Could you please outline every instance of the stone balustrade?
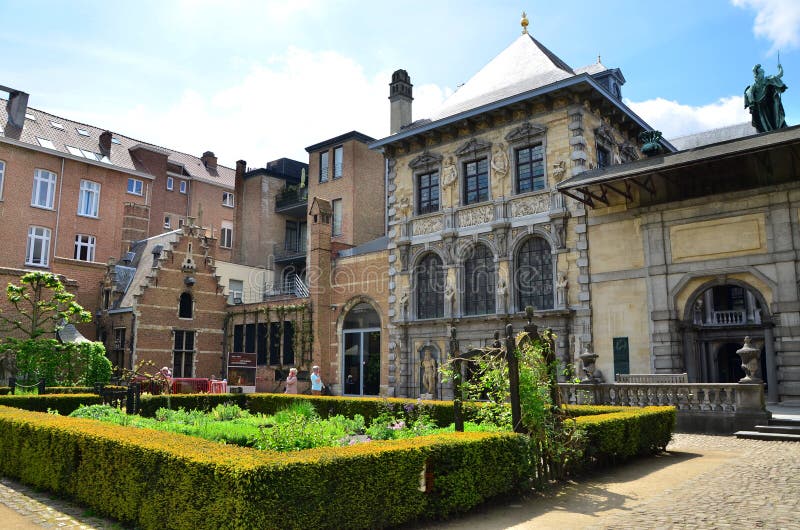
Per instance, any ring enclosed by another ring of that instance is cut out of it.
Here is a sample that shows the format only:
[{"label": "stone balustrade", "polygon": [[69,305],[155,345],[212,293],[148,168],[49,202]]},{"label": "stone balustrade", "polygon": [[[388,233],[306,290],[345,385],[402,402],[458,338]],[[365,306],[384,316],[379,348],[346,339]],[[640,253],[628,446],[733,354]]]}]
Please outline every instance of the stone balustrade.
[{"label": "stone balustrade", "polygon": [[636,407],[669,405],[676,407],[678,414],[677,430],[685,432],[694,432],[726,434],[743,429],[751,429],[757,422],[764,421],[769,418],[769,412],[765,409],[764,387],[760,384],[714,383],[621,383],[579,384],[559,383],[563,404],[589,404]]}]

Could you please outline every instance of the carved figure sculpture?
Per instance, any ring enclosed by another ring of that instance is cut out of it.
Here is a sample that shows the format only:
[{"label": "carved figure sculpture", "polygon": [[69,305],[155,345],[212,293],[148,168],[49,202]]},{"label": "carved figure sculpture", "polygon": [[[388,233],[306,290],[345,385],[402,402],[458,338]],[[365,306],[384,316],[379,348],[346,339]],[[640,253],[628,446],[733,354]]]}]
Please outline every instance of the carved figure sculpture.
[{"label": "carved figure sculpture", "polygon": [[566,164],[563,160],[559,162],[554,164],[553,165],[553,171],[552,173],[555,179],[559,182],[564,177],[566,170]]},{"label": "carved figure sculpture", "polygon": [[506,147],[504,143],[497,144],[493,150],[491,163],[492,173],[492,179],[497,182],[503,194],[505,193],[505,180],[509,170],[509,160],[506,151]]},{"label": "carved figure sculpture", "polygon": [[753,84],[746,88],[744,94],[744,106],[749,109],[752,117],[752,124],[760,133],[787,127],[781,99],[781,95],[788,87],[782,82],[783,70],[779,62],[777,76],[765,76],[764,71],[760,64],[756,64],[753,69],[754,79]]},{"label": "carved figure sculpture", "polygon": [[448,278],[446,283],[444,295],[445,295],[445,299],[448,303],[450,308],[450,314],[452,315],[454,314],[455,298],[456,291],[454,283],[451,278]]},{"label": "carved figure sculpture", "polygon": [[556,285],[557,289],[557,307],[565,307],[567,300],[567,295],[568,281],[565,273],[561,272],[558,277],[558,281]]},{"label": "carved figure sculpture", "polygon": [[408,197],[404,196],[398,202],[397,210],[401,217],[406,218],[408,217],[411,210],[411,205],[410,201]]},{"label": "carved figure sculpture", "polygon": [[507,300],[508,290],[507,285],[505,279],[500,278],[496,291],[500,299],[501,305],[503,312],[506,312],[507,308],[506,302]]},{"label": "carved figure sculpture", "polygon": [[401,314],[404,321],[407,317],[407,310],[408,306],[409,298],[408,290],[404,290],[401,295],[399,300],[401,308]]},{"label": "carved figure sculpture", "polygon": [[426,394],[435,395],[437,374],[437,364],[435,359],[431,355],[431,351],[426,348],[425,350],[424,357],[421,363],[423,370],[422,384]]},{"label": "carved figure sculpture", "polygon": [[454,207],[453,197],[452,193],[457,180],[457,171],[454,160],[452,156],[448,156],[448,157],[442,171],[442,185],[444,189],[448,190],[448,195],[450,207]]}]

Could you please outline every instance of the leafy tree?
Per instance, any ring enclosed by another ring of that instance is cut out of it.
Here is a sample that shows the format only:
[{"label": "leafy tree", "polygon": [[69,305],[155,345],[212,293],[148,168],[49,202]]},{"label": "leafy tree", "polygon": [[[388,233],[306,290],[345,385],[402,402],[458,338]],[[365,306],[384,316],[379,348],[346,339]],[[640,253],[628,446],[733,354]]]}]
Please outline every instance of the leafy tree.
[{"label": "leafy tree", "polygon": [[30,272],[20,277],[20,285],[8,284],[6,291],[7,298],[15,310],[12,314],[0,314],[0,332],[16,332],[35,340],[43,335],[54,333],[68,323],[87,323],[91,321],[91,314],[75,301],[75,296],[68,292],[57,275],[47,272]]}]

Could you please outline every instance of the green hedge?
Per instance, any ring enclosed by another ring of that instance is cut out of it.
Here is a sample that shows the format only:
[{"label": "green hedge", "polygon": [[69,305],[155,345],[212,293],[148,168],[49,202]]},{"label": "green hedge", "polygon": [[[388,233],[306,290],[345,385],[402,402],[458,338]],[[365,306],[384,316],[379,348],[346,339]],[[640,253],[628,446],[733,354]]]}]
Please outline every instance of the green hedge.
[{"label": "green hedge", "polygon": [[211,394],[201,393],[199,394],[148,395],[142,395],[140,399],[140,406],[139,415],[147,417],[154,417],[156,412],[160,408],[164,408],[177,409],[210,411],[219,404],[234,403],[245,409],[247,394]]},{"label": "green hedge", "polygon": [[95,393],[94,387],[83,387],[76,386],[72,387],[45,387],[45,394],[88,394]]},{"label": "green hedge", "polygon": [[62,415],[68,415],[75,410],[81,405],[90,405],[103,403],[101,397],[96,394],[47,394],[45,395],[4,395],[0,396],[0,406],[7,406],[31,411],[46,412],[53,409]]},{"label": "green hedge", "polygon": [[639,408],[620,407],[623,411],[580,416],[575,419],[579,427],[586,433],[587,441],[585,456],[586,463],[603,465],[635,456],[653,454],[665,449],[671,438],[676,420],[676,408],[669,406],[654,406]]},{"label": "green hedge", "polygon": [[[74,499],[109,517],[146,529],[245,528],[379,528],[414,521],[423,517],[441,517],[468,509],[493,496],[517,491],[525,483],[529,468],[527,438],[513,434],[461,433],[286,453],[275,453],[219,444],[175,434],[0,407],[0,473]],[[424,470],[432,472],[432,490],[424,492],[419,489]]]},{"label": "green hedge", "polygon": [[10,387],[0,387],[0,395],[5,395],[10,394]]}]

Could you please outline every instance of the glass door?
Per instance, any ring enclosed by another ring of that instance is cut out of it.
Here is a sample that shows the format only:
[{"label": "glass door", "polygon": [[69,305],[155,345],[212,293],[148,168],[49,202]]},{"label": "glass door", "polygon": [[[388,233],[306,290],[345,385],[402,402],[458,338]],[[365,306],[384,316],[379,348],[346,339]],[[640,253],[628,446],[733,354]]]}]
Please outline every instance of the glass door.
[{"label": "glass door", "polygon": [[344,394],[353,395],[378,395],[380,390],[380,330],[344,331],[344,345],[343,376]]}]

